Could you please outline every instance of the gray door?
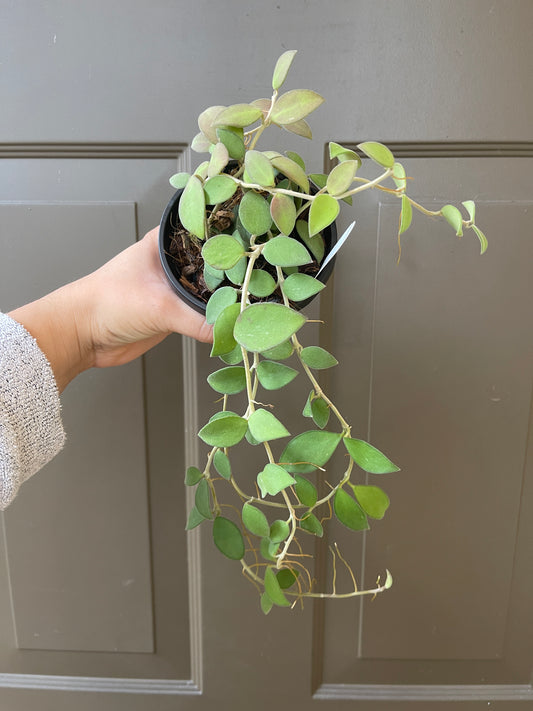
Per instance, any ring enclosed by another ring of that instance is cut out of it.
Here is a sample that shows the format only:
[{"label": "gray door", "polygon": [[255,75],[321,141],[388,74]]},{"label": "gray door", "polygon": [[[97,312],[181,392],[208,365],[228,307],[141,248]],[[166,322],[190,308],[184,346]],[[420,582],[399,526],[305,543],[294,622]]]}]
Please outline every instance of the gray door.
[{"label": "gray door", "polygon": [[[185,535],[184,466],[200,461],[194,430],[211,415],[211,395],[205,383],[209,349],[174,336],[141,361],[116,370],[87,372],[65,391],[63,410],[69,440],[64,452],[29,483],[3,517],[0,571],[0,707],[2,711],[158,709],[307,709],[311,705],[365,709],[533,708],[532,672],[533,524],[532,376],[533,204],[532,4],[528,1],[384,0],[266,0],[262,3],[154,0],[154,2],[5,2],[0,10],[0,308],[8,310],[94,268],[156,225],[171,191],[166,178],[198,159],[187,147],[198,113],[209,104],[243,102],[266,94],[274,61],[286,49],[298,49],[289,85],[319,90],[328,100],[311,120],[316,139],[353,144],[369,139],[387,141],[413,177],[411,196],[432,206],[472,197],[491,246],[481,259],[473,239],[457,240],[446,226],[418,218],[404,236],[402,258],[397,265],[397,204],[377,194],[341,218],[341,229],[355,216],[358,223],[320,306],[322,340],[341,361],[328,386],[357,433],[387,452],[403,469],[383,483],[393,502],[389,514],[351,549],[367,584],[388,567],[396,579],[392,589],[372,602],[339,601],[261,616],[255,595],[232,564],[215,551],[207,530]],[[329,540],[343,542],[343,530],[333,529]],[[328,565],[326,548],[319,550],[322,569]]]}]

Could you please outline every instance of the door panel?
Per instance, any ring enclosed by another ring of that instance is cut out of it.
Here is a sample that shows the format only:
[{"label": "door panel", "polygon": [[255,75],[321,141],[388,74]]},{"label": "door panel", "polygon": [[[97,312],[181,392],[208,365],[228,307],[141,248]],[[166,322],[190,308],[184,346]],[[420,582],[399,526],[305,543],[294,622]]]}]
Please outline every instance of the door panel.
[{"label": "door panel", "polygon": [[[356,217],[356,228],[337,261],[334,281],[307,313],[325,322],[313,332],[341,361],[324,382],[359,437],[368,438],[402,467],[399,473],[378,479],[393,503],[385,518],[356,540],[333,523],[328,539],[319,541],[316,577],[331,580],[329,544],[338,543],[353,565],[359,584],[370,585],[389,568],[396,583],[376,600],[307,603],[303,611],[276,610],[263,618],[255,592],[213,546],[208,529],[183,533],[191,495],[182,485],[184,467],[201,462],[204,452],[193,435],[214,411],[213,394],[204,381],[210,367],[209,347],[174,336],[138,362],[117,370],[87,372],[67,388],[62,403],[68,438],[66,449],[28,484],[3,518],[0,572],[0,707],[5,711],[227,708],[307,708],[314,700],[336,709],[340,700],[366,711],[412,711],[414,700],[424,710],[533,708],[531,618],[533,521],[528,514],[533,496],[532,449],[532,231],[533,89],[531,76],[533,7],[529,0],[426,3],[422,0],[334,0],[327,4],[296,0],[246,5],[238,1],[74,3],[54,0],[45,4],[13,2],[0,11],[0,52],[3,110],[0,114],[0,306],[4,311],[95,268],[156,225],[171,193],[167,177],[200,161],[186,149],[200,111],[210,104],[247,101],[265,94],[275,59],[286,49],[299,49],[287,86],[316,88],[328,101],[312,117],[313,134],[321,147],[331,140],[355,145],[364,138],[387,141],[413,177],[410,194],[428,206],[473,198],[490,246],[483,258],[469,232],[459,241],[445,224],[416,217],[402,240],[401,260],[397,263],[397,201],[376,193],[341,214],[340,230]],[[307,395],[304,383],[282,406],[289,429]],[[302,139],[301,152],[312,172],[323,168]],[[294,148],[294,139],[273,132],[276,148]],[[238,465],[254,468],[250,457]]]}]

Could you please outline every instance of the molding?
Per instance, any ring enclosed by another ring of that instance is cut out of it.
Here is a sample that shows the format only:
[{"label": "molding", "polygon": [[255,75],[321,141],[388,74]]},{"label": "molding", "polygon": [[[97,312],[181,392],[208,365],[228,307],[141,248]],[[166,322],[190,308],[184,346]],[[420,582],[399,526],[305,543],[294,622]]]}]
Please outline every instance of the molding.
[{"label": "molding", "polygon": [[89,159],[99,158],[108,159],[177,159],[187,150],[187,145],[180,143],[147,142],[131,143],[123,143],[119,142],[107,143],[0,143],[0,158],[19,159],[58,159],[62,158]]},{"label": "molding", "polygon": [[497,684],[475,685],[408,685],[322,684],[313,695],[313,699],[334,701],[349,700],[394,701],[487,701],[533,701],[533,687],[529,685],[503,685]]},{"label": "molding", "polygon": [[197,695],[201,695],[201,691],[194,681],[188,680],[142,679],[118,678],[42,675],[2,673],[0,677],[0,688],[15,688],[33,690],[48,690],[97,692],[131,694]]}]

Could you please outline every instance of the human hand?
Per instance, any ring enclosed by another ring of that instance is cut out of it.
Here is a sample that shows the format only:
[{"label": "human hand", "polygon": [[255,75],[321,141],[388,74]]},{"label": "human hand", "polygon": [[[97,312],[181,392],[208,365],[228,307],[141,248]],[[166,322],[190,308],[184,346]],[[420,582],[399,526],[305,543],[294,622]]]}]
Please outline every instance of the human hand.
[{"label": "human hand", "polygon": [[212,340],[212,329],[201,315],[183,302],[171,289],[161,266],[158,253],[158,229],[154,228],[142,239],[119,254],[96,271],[81,279],[66,285],[37,301],[15,310],[9,314],[23,324],[35,338],[51,364],[60,391],[78,374],[91,367],[106,367],[124,364],[143,354],[171,333],[177,332],[207,343]]}]

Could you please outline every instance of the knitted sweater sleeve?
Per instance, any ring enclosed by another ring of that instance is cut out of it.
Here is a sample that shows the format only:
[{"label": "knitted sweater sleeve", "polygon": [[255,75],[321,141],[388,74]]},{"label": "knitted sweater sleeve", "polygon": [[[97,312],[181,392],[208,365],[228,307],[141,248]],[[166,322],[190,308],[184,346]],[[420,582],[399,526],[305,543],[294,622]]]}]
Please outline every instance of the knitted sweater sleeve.
[{"label": "knitted sweater sleeve", "polygon": [[0,312],[0,509],[6,508],[13,500],[21,484],[49,462],[63,447],[65,436],[61,418],[59,394],[51,366],[33,338],[21,324]]}]

